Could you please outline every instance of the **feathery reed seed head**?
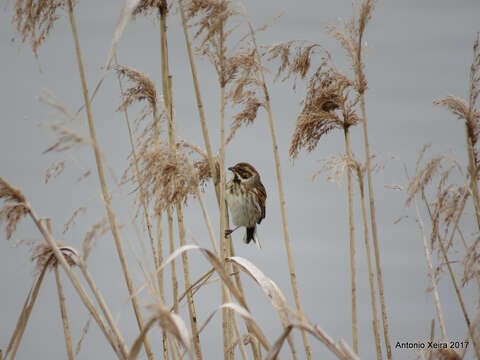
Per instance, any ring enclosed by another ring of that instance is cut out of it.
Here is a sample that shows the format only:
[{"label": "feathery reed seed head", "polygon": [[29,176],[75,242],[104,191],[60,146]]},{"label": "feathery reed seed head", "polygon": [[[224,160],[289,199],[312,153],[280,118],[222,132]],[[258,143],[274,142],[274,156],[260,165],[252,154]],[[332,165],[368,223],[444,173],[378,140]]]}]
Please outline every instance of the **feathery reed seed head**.
[{"label": "feathery reed seed head", "polygon": [[168,11],[168,8],[166,0],[142,0],[138,5],[133,12],[133,15],[136,16],[140,14],[146,15],[150,15],[151,13],[155,11],[159,11],[162,15],[164,14],[166,15]]},{"label": "feathery reed seed head", "polygon": [[[156,146],[153,146],[141,152],[138,159],[141,173],[143,177],[143,189],[147,199],[156,199],[155,207],[160,210],[163,210],[179,201],[186,204],[189,196],[195,196],[197,189],[200,184],[199,175],[205,178],[207,170],[201,166],[194,166],[189,157],[191,151],[187,151],[182,143],[177,143],[177,150],[176,154],[171,151],[168,143],[164,141],[160,141]],[[136,186],[138,192],[137,181],[133,172],[134,167],[131,163],[125,174],[123,182],[129,182]],[[200,169],[201,174],[197,173]]]},{"label": "feathery reed seed head", "polygon": [[12,20],[17,30],[20,34],[22,39],[23,44],[28,38],[35,57],[38,57],[38,50],[40,46],[46,39],[53,28],[55,22],[59,17],[56,10],[66,7],[66,2],[62,0],[15,0],[14,13]]},{"label": "feathery reed seed head", "polygon": [[134,87],[128,88],[122,95],[124,100],[117,110],[119,111],[125,109],[136,102],[147,101],[154,113],[157,111],[157,92],[154,84],[149,76],[135,69],[126,66],[116,65],[114,68],[120,76],[125,78],[134,83]]},{"label": "feathery reed seed head", "polygon": [[4,206],[0,208],[0,226],[4,222],[6,222],[6,237],[8,241],[16,229],[18,223],[28,212],[28,208],[25,206],[26,198],[19,189],[14,187],[7,183],[4,179],[0,177],[0,200],[4,201]]},{"label": "feathery reed seed head", "polygon": [[[99,239],[104,235],[111,229],[110,224],[107,217],[102,217],[98,222],[94,224],[86,234],[82,244],[83,259],[86,260],[88,257],[94,245],[97,241]],[[75,212],[73,216],[77,215]]]},{"label": "feathery reed seed head", "polygon": [[330,57],[325,57],[317,69],[312,75],[308,82],[306,95],[303,101],[303,107],[300,113],[297,117],[296,125],[291,142],[289,153],[290,157],[296,158],[300,150],[304,148],[309,152],[313,151],[316,147],[320,139],[326,134],[335,129],[344,129],[357,124],[360,120],[356,112],[356,106],[358,102],[358,94],[353,93],[355,92],[354,83],[348,77],[336,69],[330,62]]}]

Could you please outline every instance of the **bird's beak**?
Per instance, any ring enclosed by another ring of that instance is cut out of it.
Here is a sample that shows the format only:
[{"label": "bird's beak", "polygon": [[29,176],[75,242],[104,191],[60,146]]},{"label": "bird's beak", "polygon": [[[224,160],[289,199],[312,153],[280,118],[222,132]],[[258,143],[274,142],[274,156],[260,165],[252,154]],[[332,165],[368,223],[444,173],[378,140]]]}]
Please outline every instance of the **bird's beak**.
[{"label": "bird's beak", "polygon": [[233,167],[230,167],[227,169],[231,171],[234,172],[235,168]]}]

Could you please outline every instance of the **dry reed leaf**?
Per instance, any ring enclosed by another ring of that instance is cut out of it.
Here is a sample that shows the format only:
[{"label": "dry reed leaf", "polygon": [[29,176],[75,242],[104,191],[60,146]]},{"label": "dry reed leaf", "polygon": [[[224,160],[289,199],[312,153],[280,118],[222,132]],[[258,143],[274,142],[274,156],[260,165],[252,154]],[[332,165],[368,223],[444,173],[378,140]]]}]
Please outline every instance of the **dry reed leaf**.
[{"label": "dry reed leaf", "polygon": [[222,305],[221,304],[221,308],[228,308],[234,311],[239,314],[248,326],[250,332],[252,332],[261,344],[267,344],[266,349],[270,348],[270,344],[268,340],[261,329],[261,328],[253,316],[246,309],[235,303],[226,303]]},{"label": "dry reed leaf", "polygon": [[284,330],[278,339],[277,339],[267,355],[265,359],[268,360],[272,360],[276,359],[286,338],[290,335],[293,328],[297,328],[308,332],[326,345],[329,350],[339,359],[344,360],[359,360],[359,358],[342,339],[337,343],[319,327],[311,324],[305,319],[298,319],[299,321],[288,325]]},{"label": "dry reed leaf", "polygon": [[308,332],[320,341],[326,345],[328,349],[340,359],[345,360],[359,360],[359,358],[346,343],[341,338],[339,342],[336,342],[322,329],[317,325],[312,325],[307,319],[302,319],[297,323],[291,324],[297,328],[302,329]]},{"label": "dry reed leaf", "polygon": [[[189,353],[190,359],[194,359],[191,344],[191,337],[182,319],[176,314],[167,310],[162,307],[163,310],[157,309],[156,313],[144,326],[140,334],[136,339],[129,353],[128,360],[135,360],[138,356],[143,345],[144,338],[146,337],[148,332],[154,324],[158,322],[159,326],[165,331],[173,335],[177,340],[187,351]],[[159,307],[156,304],[155,307]]]},{"label": "dry reed leaf", "polygon": [[[290,322],[289,317],[290,312],[286,302],[286,298],[285,297],[276,284],[251,262],[243,258],[235,256],[225,259],[235,264],[252,278],[262,289],[266,295],[273,307],[275,309],[284,328],[288,326]],[[295,352],[295,349],[292,336],[288,336],[288,339],[292,352]]]},{"label": "dry reed leaf", "polygon": [[177,340],[183,347],[189,355],[192,360],[193,358],[192,337],[189,332],[185,323],[181,317],[177,314],[169,310],[164,306],[157,303],[148,307],[156,312],[154,316],[157,320],[160,327],[165,331],[173,335]]},{"label": "dry reed leaf", "polygon": [[[225,303],[218,308],[211,312],[199,329],[199,334],[203,331],[210,322],[214,316],[219,310],[223,308],[227,308],[231,309],[239,314],[244,320],[249,331],[253,333],[260,343],[264,346],[267,351],[270,349],[270,344],[268,340],[263,333],[260,327],[256,321],[250,313],[244,308],[234,303]],[[233,349],[239,342],[238,338],[235,343],[231,345]],[[246,336],[241,338],[241,340],[245,339],[247,336],[247,340],[250,336],[250,334],[246,334]]]},{"label": "dry reed leaf", "polygon": [[55,22],[59,17],[56,10],[66,7],[66,2],[62,0],[44,0],[40,1],[26,0],[16,0],[14,6],[14,13],[12,20],[21,36],[23,44],[28,38],[35,57],[38,57],[38,50],[40,46],[46,39],[53,28]]},{"label": "dry reed leaf", "polygon": [[285,297],[276,284],[251,262],[243,258],[235,256],[227,258],[226,260],[233,263],[250,276],[262,289],[274,308],[278,313],[281,321],[284,326],[288,326],[289,320],[289,315],[288,308]]},{"label": "dry reed leaf", "polygon": [[141,0],[126,0],[121,10],[119,18],[117,22],[111,44],[110,49],[107,56],[104,67],[104,71],[103,78],[109,69],[112,59],[116,51],[118,44],[125,29],[132,16],[133,13],[139,4]]},{"label": "dry reed leaf", "polygon": [[[232,294],[238,301],[243,307],[247,307],[244,300],[242,295],[237,288],[231,279],[230,274],[226,272],[222,262],[213,252],[208,249],[201,247],[197,245],[184,245],[172,252],[170,256],[165,260],[157,270],[157,273],[164,269],[167,265],[182,254],[187,251],[194,250],[199,250],[206,259],[212,265],[224,284],[228,287]],[[136,292],[136,295],[143,290],[148,284],[144,283]]]}]

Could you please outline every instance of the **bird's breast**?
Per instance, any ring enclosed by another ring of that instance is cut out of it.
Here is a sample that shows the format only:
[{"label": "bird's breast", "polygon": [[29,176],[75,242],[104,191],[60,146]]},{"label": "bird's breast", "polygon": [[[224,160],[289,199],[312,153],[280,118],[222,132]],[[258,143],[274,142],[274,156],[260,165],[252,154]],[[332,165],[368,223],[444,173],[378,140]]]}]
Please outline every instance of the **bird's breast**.
[{"label": "bird's breast", "polygon": [[254,200],[253,193],[243,191],[237,184],[230,184],[227,188],[226,195],[226,199],[230,212],[233,224],[236,226],[245,226],[250,227],[255,225],[260,216],[261,211]]}]

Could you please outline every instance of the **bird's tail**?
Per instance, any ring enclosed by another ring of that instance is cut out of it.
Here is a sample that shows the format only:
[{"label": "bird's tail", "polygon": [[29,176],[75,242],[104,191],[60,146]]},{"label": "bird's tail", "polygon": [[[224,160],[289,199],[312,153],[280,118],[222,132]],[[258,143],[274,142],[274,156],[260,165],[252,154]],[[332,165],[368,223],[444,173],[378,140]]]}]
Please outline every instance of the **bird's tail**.
[{"label": "bird's tail", "polygon": [[246,231],[243,239],[244,243],[248,244],[251,241],[253,241],[258,248],[261,249],[261,246],[257,236],[256,226],[252,227],[246,227]]}]

